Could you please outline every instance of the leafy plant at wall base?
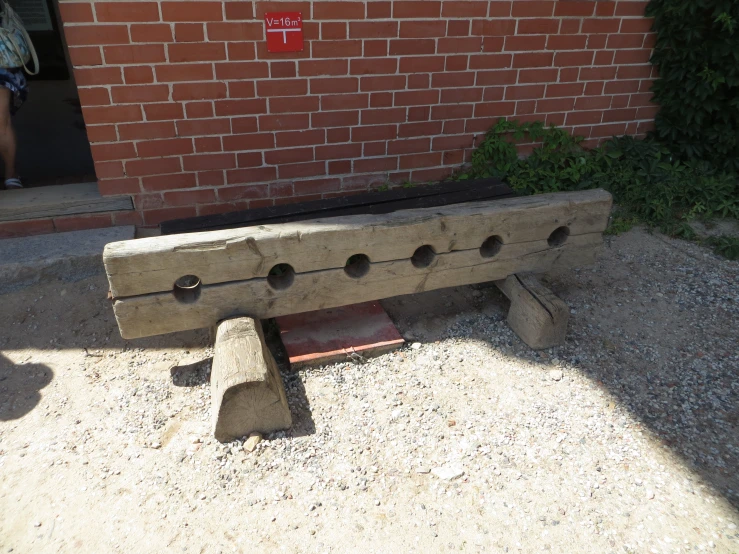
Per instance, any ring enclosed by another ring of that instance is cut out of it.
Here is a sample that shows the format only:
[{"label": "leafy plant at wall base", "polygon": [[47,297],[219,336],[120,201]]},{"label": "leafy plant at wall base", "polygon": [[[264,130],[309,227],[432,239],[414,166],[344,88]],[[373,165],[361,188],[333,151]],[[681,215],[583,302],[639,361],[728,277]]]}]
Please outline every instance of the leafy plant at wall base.
[{"label": "leafy plant at wall base", "polygon": [[715,253],[723,256],[731,260],[739,260],[739,237],[723,236],[712,237],[707,240],[708,244],[712,246]]},{"label": "leafy plant at wall base", "polygon": [[655,119],[655,132],[658,139],[683,160],[704,160],[726,170],[739,170],[739,2],[735,0],[651,0],[645,13],[654,19],[653,29],[656,33],[656,42],[651,60],[658,70],[658,78],[653,84],[654,102],[661,107]]}]

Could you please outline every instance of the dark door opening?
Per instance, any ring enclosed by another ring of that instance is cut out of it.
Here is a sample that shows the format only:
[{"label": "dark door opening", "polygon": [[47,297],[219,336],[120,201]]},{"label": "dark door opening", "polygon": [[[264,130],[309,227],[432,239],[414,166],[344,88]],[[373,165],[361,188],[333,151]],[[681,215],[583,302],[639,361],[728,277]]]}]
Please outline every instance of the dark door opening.
[{"label": "dark door opening", "polygon": [[32,187],[89,182],[96,182],[93,160],[80,107],[79,98],[61,28],[57,0],[10,0],[10,4],[22,19],[37,51],[41,68],[38,76],[27,76],[29,87],[28,99],[14,117],[13,122],[17,136],[17,171],[26,187]]}]

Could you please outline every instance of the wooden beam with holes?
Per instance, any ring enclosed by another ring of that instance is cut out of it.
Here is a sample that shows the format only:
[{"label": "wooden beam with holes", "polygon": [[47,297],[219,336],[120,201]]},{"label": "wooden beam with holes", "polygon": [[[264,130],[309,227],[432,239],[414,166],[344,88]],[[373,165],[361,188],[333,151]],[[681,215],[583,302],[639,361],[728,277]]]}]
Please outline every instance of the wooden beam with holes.
[{"label": "wooden beam with holes", "polygon": [[104,261],[114,301],[114,310],[123,338],[134,338],[211,326],[224,319],[241,316],[263,319],[435,289],[502,279],[520,272],[545,272],[554,268],[591,264],[602,243],[601,235],[607,226],[612,199],[603,189],[542,195],[402,211],[379,215],[358,215],[237,229],[148,238],[109,244],[104,251]]}]

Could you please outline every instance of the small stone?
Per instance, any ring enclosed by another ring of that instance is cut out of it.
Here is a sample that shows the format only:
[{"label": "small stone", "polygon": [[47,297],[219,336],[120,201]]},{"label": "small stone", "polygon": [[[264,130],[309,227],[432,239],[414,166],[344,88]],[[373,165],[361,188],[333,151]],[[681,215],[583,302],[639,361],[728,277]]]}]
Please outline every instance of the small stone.
[{"label": "small stone", "polygon": [[650,498],[650,500],[655,498],[655,492],[651,490],[647,490],[646,495],[649,500]]},{"label": "small stone", "polygon": [[416,473],[423,474],[427,474],[431,471],[430,470],[428,467],[424,466],[420,466],[415,469]]},{"label": "small stone", "polygon": [[421,343],[416,342],[412,344],[411,347],[413,350],[417,350],[421,348]]},{"label": "small stone", "polygon": [[549,375],[550,378],[555,381],[560,381],[563,377],[563,372],[560,370],[550,370]]},{"label": "small stone", "polygon": [[443,480],[451,480],[455,479],[464,475],[464,471],[458,466],[441,466],[431,470],[431,473],[437,477]]},{"label": "small stone", "polygon": [[152,442],[150,446],[153,449],[157,449],[161,448],[161,443],[157,442]]},{"label": "small stone", "polygon": [[257,445],[261,442],[263,437],[261,433],[251,433],[248,438],[244,444],[243,449],[248,452],[253,452]]},{"label": "small stone", "polygon": [[39,527],[43,524],[40,522],[34,522],[34,527]]}]

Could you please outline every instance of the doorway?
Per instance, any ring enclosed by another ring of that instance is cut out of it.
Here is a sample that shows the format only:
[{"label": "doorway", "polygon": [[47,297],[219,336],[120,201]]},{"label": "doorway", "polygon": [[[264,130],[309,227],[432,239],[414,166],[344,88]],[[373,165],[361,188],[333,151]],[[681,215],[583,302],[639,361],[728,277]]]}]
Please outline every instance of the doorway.
[{"label": "doorway", "polygon": [[57,0],[8,0],[12,7],[19,15],[24,23],[38,54],[41,70],[37,76],[27,76],[29,88],[28,98],[13,120],[17,136],[17,170],[26,188],[96,182],[93,159],[80,106],[79,98],[61,28]]}]

